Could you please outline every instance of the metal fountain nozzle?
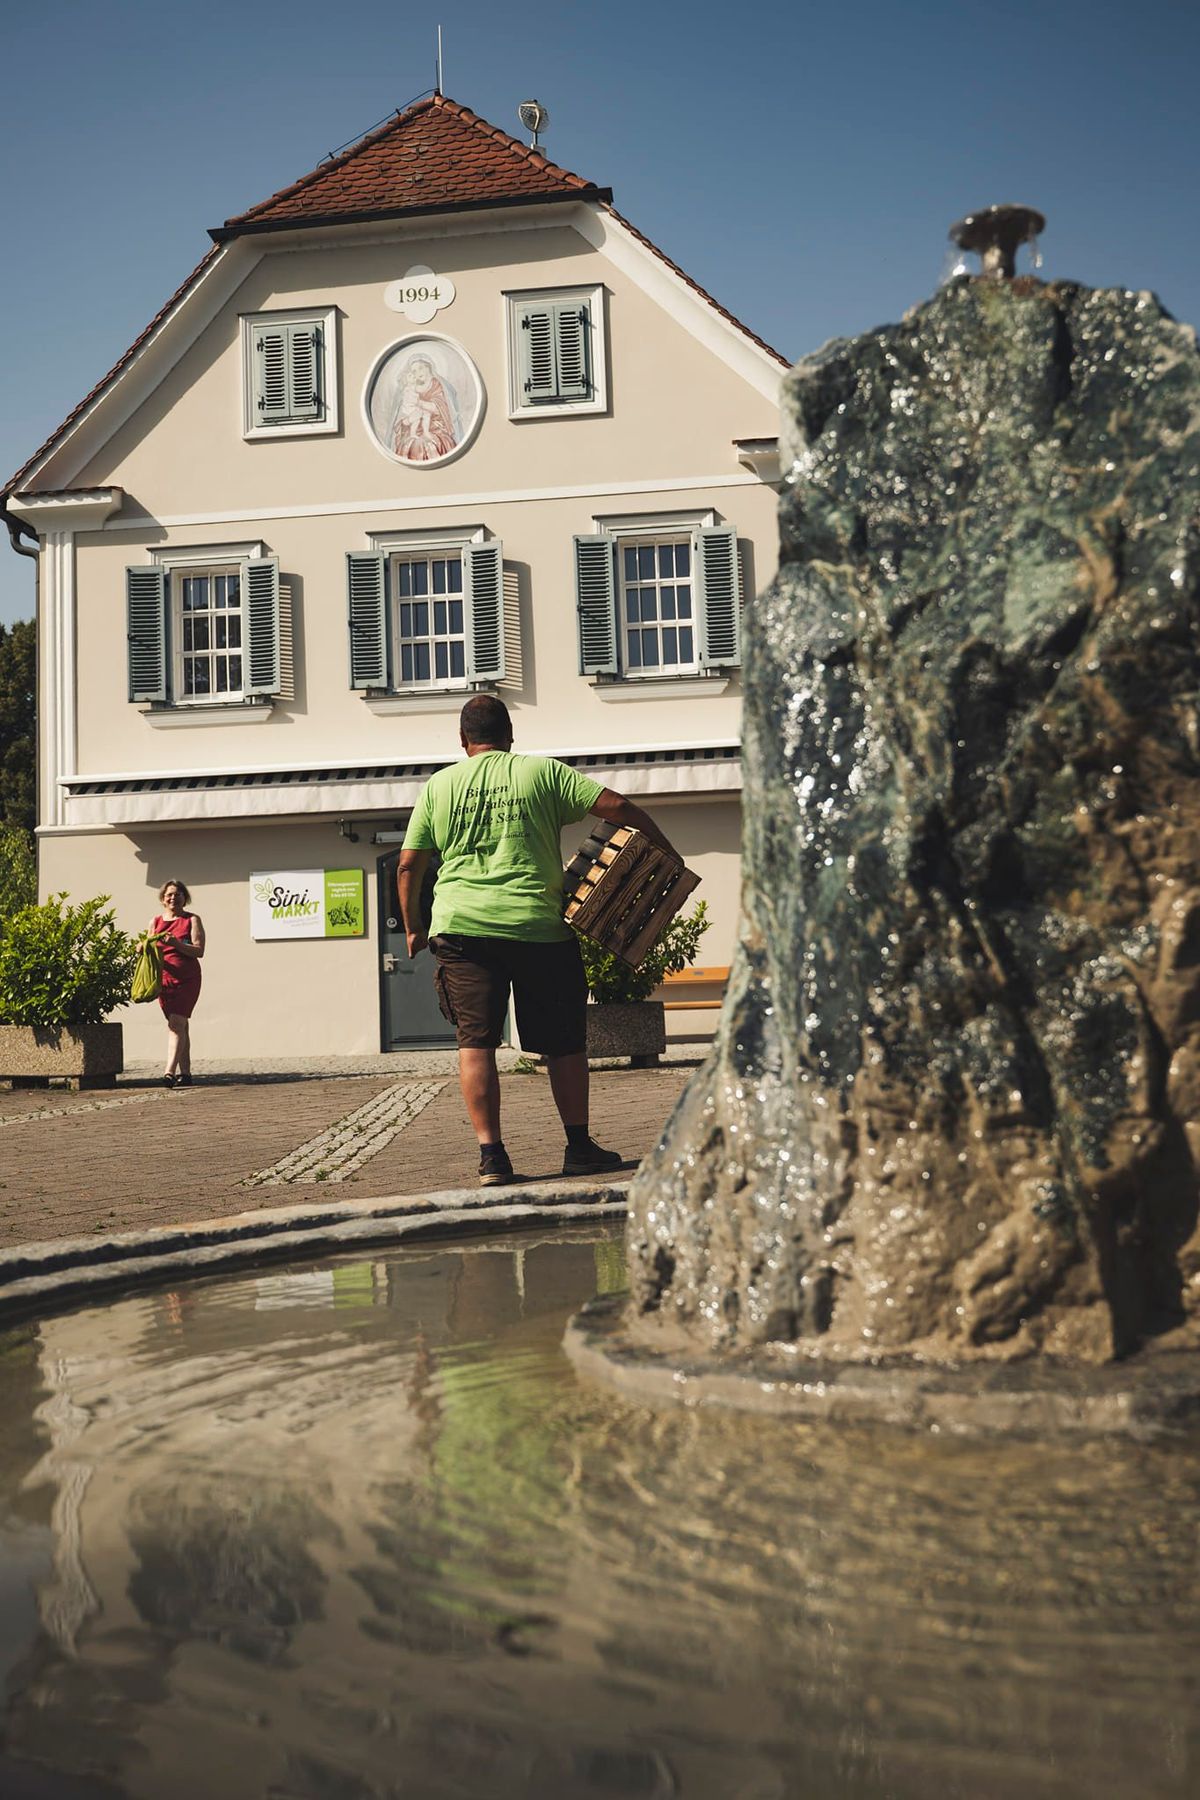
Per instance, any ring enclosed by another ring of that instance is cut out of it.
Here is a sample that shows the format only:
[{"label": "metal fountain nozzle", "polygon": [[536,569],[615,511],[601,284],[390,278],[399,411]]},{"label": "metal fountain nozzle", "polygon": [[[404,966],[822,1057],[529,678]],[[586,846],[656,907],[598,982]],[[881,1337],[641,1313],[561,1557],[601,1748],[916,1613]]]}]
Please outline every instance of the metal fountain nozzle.
[{"label": "metal fountain nozzle", "polygon": [[980,255],[983,275],[999,279],[1015,277],[1015,254],[1021,245],[1036,238],[1045,228],[1045,216],[1033,208],[1017,205],[995,205],[966,216],[950,227],[949,238],[957,247]]}]

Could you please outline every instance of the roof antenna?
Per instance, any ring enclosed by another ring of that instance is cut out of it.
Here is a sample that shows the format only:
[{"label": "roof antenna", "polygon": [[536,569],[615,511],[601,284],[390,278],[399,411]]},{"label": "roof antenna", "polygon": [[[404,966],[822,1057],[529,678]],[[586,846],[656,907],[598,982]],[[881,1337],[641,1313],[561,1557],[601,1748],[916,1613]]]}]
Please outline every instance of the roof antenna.
[{"label": "roof antenna", "polygon": [[523,127],[532,132],[531,149],[540,150],[539,134],[548,127],[550,116],[548,110],[535,100],[521,102],[518,109],[518,117]]},{"label": "roof antenna", "polygon": [[442,39],[442,28],[439,22],[437,29],[437,46],[435,92],[440,96],[443,92],[443,62]]}]

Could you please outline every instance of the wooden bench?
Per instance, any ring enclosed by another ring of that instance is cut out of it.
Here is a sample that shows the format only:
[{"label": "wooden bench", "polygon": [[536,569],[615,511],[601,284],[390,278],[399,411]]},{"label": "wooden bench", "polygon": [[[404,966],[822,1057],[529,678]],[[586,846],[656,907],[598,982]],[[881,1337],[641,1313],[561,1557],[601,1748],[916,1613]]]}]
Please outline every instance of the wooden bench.
[{"label": "wooden bench", "polygon": [[[665,976],[660,994],[666,1007],[672,1010],[718,1009],[722,1003],[723,993],[729,974],[729,966],[693,966]],[[718,993],[694,998],[692,991],[699,988],[718,988]]]}]

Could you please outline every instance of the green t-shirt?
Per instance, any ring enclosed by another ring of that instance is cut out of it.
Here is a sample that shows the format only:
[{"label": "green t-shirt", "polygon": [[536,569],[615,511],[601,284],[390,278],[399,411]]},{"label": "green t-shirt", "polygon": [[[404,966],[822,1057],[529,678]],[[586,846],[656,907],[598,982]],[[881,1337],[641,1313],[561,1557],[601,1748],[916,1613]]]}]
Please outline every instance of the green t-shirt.
[{"label": "green t-shirt", "polygon": [[563,879],[560,834],[563,827],[586,816],[604,786],[552,758],[488,750],[440,770],[425,784],[405,834],[404,849],[436,849],[441,855],[432,911],[431,933],[490,936],[534,942],[564,941],[572,934],[562,919]]}]

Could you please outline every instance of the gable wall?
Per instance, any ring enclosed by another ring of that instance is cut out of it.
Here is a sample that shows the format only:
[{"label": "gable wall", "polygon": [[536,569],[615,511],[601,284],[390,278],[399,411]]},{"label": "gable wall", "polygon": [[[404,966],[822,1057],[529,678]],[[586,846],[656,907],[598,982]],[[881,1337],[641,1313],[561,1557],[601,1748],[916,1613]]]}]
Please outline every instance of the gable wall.
[{"label": "gable wall", "polygon": [[[522,665],[505,691],[523,748],[559,750],[732,741],[738,736],[740,697],[736,678],[724,691],[614,704],[579,675],[571,538],[603,514],[711,508],[744,539],[743,574],[752,593],[775,569],[775,494],[736,464],[732,438],[776,433],[776,409],[575,231],[560,226],[264,254],[231,300],[155,392],[76,478],[80,485],[115,483],[126,491],[124,508],[107,529],[77,541],[78,723],[76,773],[93,775],[144,770],[241,768],[430,755],[455,742],[459,694],[440,711],[378,717],[347,684],[345,552],[368,549],[370,531],[479,524],[501,540],[521,615]],[[258,540],[277,556],[296,603],[296,700],[278,704],[263,724],[197,713],[195,725],[158,730],[125,697],[124,569],[148,561],[150,549]],[[380,454],[363,423],[361,394],[374,360],[395,339],[423,329],[453,337],[475,357],[488,392],[487,411],[475,442],[459,459],[427,470],[404,467]],[[608,289],[610,415],[508,420],[504,289],[589,284],[602,279]],[[334,302],[340,311],[341,430],[335,436],[243,441],[240,313]],[[382,304],[384,286],[419,261],[454,277],[458,298],[426,327],[416,327]],[[562,492],[573,487],[603,488],[594,498]]]},{"label": "gable wall", "polygon": [[[75,479],[76,485],[118,484],[127,491],[126,512],[146,511],[155,516],[357,500],[413,499],[487,490],[736,471],[731,439],[776,433],[778,412],[571,228],[553,227],[440,238],[407,235],[392,243],[266,253],[222,311],[153,395]],[[508,419],[504,290],[595,284],[609,288],[610,415],[513,422]],[[455,338],[476,360],[489,397],[483,423],[471,449],[454,461],[426,470],[403,468],[380,454],[361,419],[364,384],[377,357],[393,341],[422,330]],[[241,434],[240,313],[334,303],[339,311],[342,431],[335,436],[244,443]],[[414,326],[382,304],[385,285],[419,262],[454,277],[458,297],[426,327]]]}]

